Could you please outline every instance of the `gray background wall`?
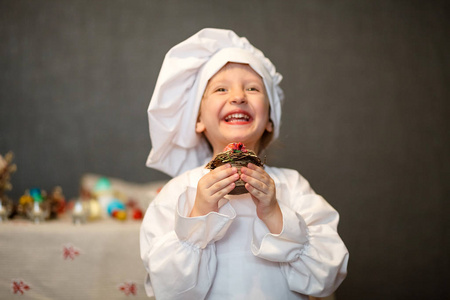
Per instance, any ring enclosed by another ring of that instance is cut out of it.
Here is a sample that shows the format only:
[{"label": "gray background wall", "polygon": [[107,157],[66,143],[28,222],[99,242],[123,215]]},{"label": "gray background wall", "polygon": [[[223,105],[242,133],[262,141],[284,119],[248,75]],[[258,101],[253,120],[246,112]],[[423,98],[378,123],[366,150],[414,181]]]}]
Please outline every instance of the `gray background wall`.
[{"label": "gray background wall", "polygon": [[298,169],[311,183],[341,214],[340,232],[350,251],[349,275],[337,293],[338,299],[443,299],[449,297],[449,158],[449,6],[443,1],[363,1],[357,0],[325,1],[26,1],[0,1],[0,153],[14,152],[18,171],[12,178],[14,189],[9,195],[16,199],[28,188],[62,186],[68,198],[77,196],[80,176],[87,171],[141,183],[169,178],[144,166],[150,147],[146,111],[164,55],[169,48],[205,27],[229,28],[246,37],[269,57],[284,76],[283,87],[286,94],[281,137],[268,154],[269,164]]}]

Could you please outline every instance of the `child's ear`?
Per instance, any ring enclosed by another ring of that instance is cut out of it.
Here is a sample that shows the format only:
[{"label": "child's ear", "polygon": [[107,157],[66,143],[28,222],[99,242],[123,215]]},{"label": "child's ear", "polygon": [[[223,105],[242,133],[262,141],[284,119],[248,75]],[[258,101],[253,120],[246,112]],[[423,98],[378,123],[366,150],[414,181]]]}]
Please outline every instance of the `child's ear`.
[{"label": "child's ear", "polygon": [[266,128],[265,128],[267,132],[273,132],[273,124],[271,120],[269,119],[266,125]]},{"label": "child's ear", "polygon": [[206,128],[205,129],[205,125],[204,125],[201,120],[198,120],[196,124],[196,128],[195,129],[196,133],[200,133],[204,132]]}]

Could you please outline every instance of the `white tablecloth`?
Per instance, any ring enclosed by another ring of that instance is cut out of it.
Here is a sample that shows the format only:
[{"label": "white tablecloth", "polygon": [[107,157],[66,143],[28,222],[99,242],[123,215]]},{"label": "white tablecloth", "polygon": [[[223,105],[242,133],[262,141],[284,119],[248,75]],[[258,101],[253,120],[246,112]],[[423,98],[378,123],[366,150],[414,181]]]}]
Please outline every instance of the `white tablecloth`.
[{"label": "white tablecloth", "polygon": [[73,225],[69,218],[38,224],[34,224],[26,220],[16,220],[0,223],[0,299],[14,299],[20,295],[19,299],[147,299],[144,288],[145,271],[139,255],[139,235],[140,221],[133,220],[121,221],[111,219],[93,222],[78,226]]}]

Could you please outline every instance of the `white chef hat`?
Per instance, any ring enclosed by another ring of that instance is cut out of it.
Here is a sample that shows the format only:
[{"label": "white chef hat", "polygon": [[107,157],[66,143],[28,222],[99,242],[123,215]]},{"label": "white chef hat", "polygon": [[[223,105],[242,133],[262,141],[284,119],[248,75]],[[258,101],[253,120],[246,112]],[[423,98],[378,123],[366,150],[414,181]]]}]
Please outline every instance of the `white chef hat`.
[{"label": "white chef hat", "polygon": [[228,62],[242,63],[249,64],[263,79],[270,103],[270,118],[274,126],[273,140],[278,137],[281,117],[281,106],[284,96],[279,84],[282,79],[281,75],[277,73],[274,65],[266,58],[262,52],[251,45],[246,38],[240,37],[230,30],[206,28],[184,41],[170,49],[164,59],[148,109],[149,124],[152,147],[146,163],[147,166],[164,172],[172,176],[176,176],[186,171],[204,164],[211,158],[212,153],[208,144],[203,135],[195,132],[195,127],[197,120],[201,99],[209,79],[223,67]]}]

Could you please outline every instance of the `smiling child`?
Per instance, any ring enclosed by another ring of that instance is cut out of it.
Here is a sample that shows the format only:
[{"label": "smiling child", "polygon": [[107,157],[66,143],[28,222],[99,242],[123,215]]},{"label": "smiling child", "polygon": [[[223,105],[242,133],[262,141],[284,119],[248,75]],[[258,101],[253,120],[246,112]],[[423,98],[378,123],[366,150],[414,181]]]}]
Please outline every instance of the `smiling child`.
[{"label": "smiling child", "polygon": [[[244,38],[240,38],[233,31],[217,29],[204,29],[171,49],[166,56],[148,109],[152,149],[147,162],[148,166],[165,172],[175,177],[167,183],[148,208],[141,229],[141,255],[147,272],[146,291],[149,296],[155,295],[156,299],[308,299],[308,295],[320,297],[333,293],[346,276],[348,252],[337,232],[339,215],[324,199],[313,191],[309,184],[297,171],[266,166],[262,167],[251,163],[241,169],[225,164],[212,170],[205,169],[206,163],[231,143],[240,142],[257,153],[262,152],[279,133],[283,94],[279,86],[281,76],[270,61]],[[239,195],[229,195],[239,179],[245,182],[246,193]]]}]

